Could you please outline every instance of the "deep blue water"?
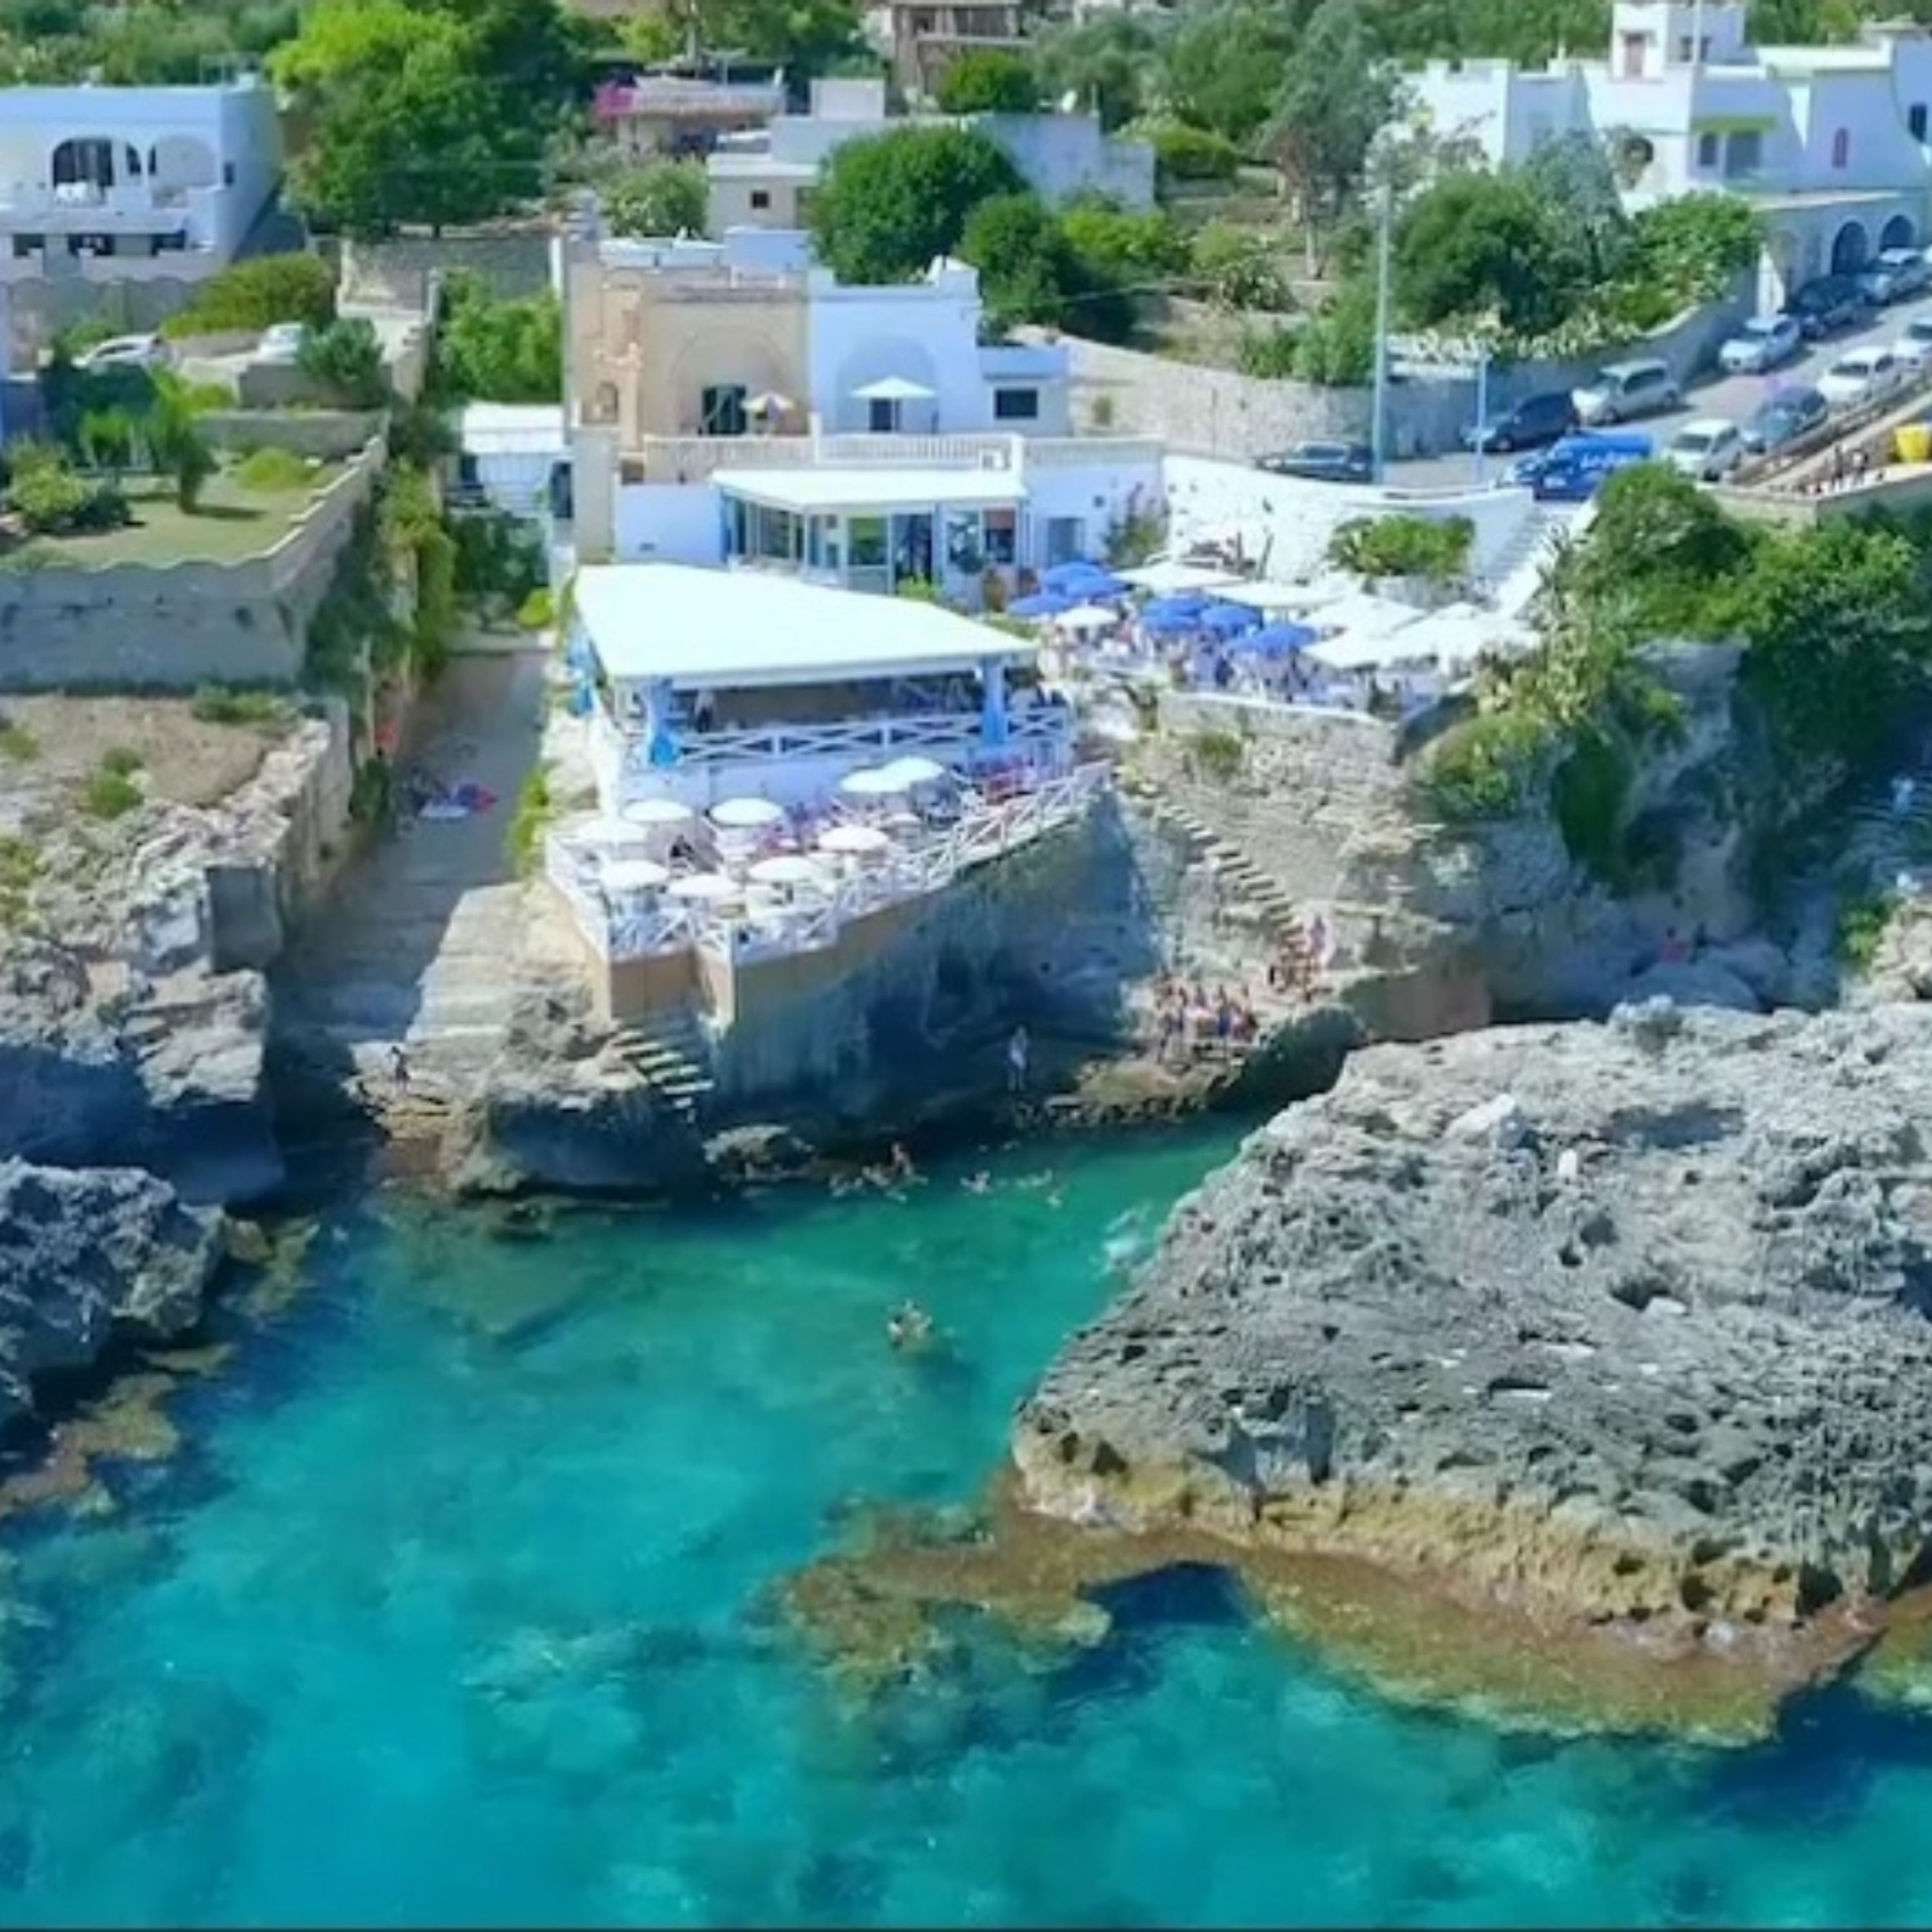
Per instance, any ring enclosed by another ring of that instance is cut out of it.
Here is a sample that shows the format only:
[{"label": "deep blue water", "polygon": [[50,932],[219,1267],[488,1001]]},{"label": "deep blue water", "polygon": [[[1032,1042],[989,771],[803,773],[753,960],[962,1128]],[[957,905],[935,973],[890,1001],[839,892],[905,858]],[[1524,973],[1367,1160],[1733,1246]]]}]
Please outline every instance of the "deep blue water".
[{"label": "deep blue water", "polygon": [[[968,1500],[1000,1454],[1009,1409],[1064,1332],[1105,1300],[1108,1232],[1136,1208],[1151,1222],[1232,1143],[1202,1135],[1000,1156],[986,1196],[947,1168],[904,1202],[778,1194],[706,1214],[578,1214],[546,1243],[506,1245],[470,1222],[378,1198],[329,1224],[302,1301],[248,1339],[226,1372],[176,1402],[190,1445],[167,1469],[116,1472],[116,1515],[16,1535],[5,1587],[12,1696],[0,1713],[0,1922],[1230,1924],[1268,1922],[1907,1924],[1932,1918],[1932,1726],[1827,1696],[1798,1712],[1779,1744],[1748,1753],[1526,1738],[1384,1706],[1239,1615],[1210,1578],[1180,1577],[1128,1594],[1123,1636],[1054,1680],[1000,1671],[855,1725],[762,1606],[769,1582],[836,1540],[842,1508],[860,1498]],[[883,1346],[884,1312],[913,1291],[957,1338],[959,1372],[933,1373]]]}]

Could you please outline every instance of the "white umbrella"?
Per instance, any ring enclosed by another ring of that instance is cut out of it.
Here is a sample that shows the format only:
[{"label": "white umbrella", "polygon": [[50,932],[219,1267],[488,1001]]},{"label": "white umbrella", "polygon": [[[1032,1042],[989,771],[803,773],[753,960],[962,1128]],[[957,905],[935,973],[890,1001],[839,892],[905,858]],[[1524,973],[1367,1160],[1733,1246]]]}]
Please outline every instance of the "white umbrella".
[{"label": "white umbrella", "polygon": [[852,771],[840,781],[838,790],[849,796],[870,798],[886,797],[902,794],[909,788],[909,783],[890,767],[862,768]]},{"label": "white umbrella", "polygon": [[738,883],[718,873],[693,874],[674,880],[668,889],[673,897],[694,902],[720,903],[742,898],[742,889]]},{"label": "white umbrella", "polygon": [[1162,596],[1183,591],[1210,590],[1240,581],[1238,574],[1228,569],[1180,562],[1170,560],[1160,560],[1143,566],[1124,569],[1117,573],[1122,580],[1135,586]]},{"label": "white umbrella", "polygon": [[778,392],[766,391],[747,399],[743,405],[745,412],[750,416],[761,416],[770,414],[782,414],[794,410],[796,406],[792,399]]},{"label": "white umbrella", "polygon": [[1082,604],[1049,620],[1054,628],[1078,632],[1096,632],[1112,628],[1121,621],[1121,613],[1098,604]]},{"label": "white umbrella", "polygon": [[639,800],[624,807],[620,814],[622,820],[633,826],[649,826],[680,824],[689,821],[694,815],[692,807],[681,802],[665,797],[652,797]]},{"label": "white umbrella", "polygon": [[889,849],[891,842],[886,833],[876,827],[853,824],[832,826],[820,836],[817,842],[819,849],[833,853],[856,855],[875,854]]},{"label": "white umbrella", "polygon": [[620,860],[604,864],[601,872],[602,881],[608,890],[620,894],[650,891],[663,886],[670,876],[666,866],[648,859]]},{"label": "white umbrella", "polygon": [[896,375],[876,380],[856,388],[852,393],[857,399],[892,402],[902,402],[934,399],[937,392],[909,379]]},{"label": "white umbrella", "polygon": [[827,883],[825,870],[809,858],[795,853],[776,855],[757,862],[748,868],[748,878],[758,883],[782,886],[811,885],[823,886]]},{"label": "white umbrella", "polygon": [[714,824],[729,829],[756,829],[777,823],[785,816],[782,808],[769,800],[749,796],[727,799],[712,806],[709,814]]},{"label": "white umbrella", "polygon": [[929,758],[914,754],[895,759],[880,769],[880,777],[896,778],[902,788],[909,789],[939,782],[947,776],[946,768]]},{"label": "white umbrella", "polygon": [[635,845],[640,836],[638,828],[617,815],[596,817],[571,830],[571,836],[596,845]]}]

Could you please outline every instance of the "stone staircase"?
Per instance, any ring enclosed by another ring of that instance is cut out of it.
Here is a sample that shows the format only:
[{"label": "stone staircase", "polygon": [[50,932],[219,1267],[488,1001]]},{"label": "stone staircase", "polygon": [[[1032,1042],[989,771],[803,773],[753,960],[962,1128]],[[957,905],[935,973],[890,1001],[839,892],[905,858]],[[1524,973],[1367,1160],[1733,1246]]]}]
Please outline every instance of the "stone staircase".
[{"label": "stone staircase", "polygon": [[621,1026],[612,1035],[607,1050],[640,1076],[652,1090],[688,1120],[694,1120],[705,1096],[714,1090],[716,1083],[707,1070],[711,1054],[700,1022],[687,1008]]}]

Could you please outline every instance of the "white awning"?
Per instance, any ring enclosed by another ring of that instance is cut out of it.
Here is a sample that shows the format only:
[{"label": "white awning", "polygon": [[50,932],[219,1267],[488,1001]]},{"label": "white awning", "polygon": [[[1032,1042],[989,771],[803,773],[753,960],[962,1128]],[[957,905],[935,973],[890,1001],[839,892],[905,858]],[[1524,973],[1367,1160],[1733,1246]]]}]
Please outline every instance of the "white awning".
[{"label": "white awning", "polygon": [[1026,500],[1027,490],[1014,472],[1005,470],[910,468],[870,465],[776,470],[727,469],[715,472],[712,482],[722,496],[800,514],[842,512],[880,514],[892,512],[928,512],[935,508],[988,508],[1016,506]]},{"label": "white awning", "polygon": [[894,375],[879,379],[855,388],[851,393],[856,399],[892,402],[933,400],[937,394],[933,389],[905,377]]},{"label": "white awning", "polygon": [[1328,582],[1301,583],[1284,580],[1267,580],[1228,584],[1216,592],[1220,599],[1268,613],[1307,610],[1346,593],[1349,586],[1345,583]]}]

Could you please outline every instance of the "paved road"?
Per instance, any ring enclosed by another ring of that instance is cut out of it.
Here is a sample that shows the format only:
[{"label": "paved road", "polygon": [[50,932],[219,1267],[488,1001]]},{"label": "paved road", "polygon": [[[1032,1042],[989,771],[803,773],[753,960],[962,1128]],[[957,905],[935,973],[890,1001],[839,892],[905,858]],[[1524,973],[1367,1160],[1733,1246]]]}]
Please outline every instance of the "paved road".
[{"label": "paved road", "polygon": [[[1908,320],[1932,314],[1932,293],[1872,312],[1865,325],[1836,333],[1768,376],[1714,376],[1692,386],[1687,408],[1675,412],[1642,418],[1628,427],[1654,436],[1660,446],[1683,424],[1697,416],[1716,416],[1742,422],[1751,415],[1772,386],[1814,382],[1846,350],[1861,344],[1888,343],[1900,334]],[[1467,486],[1475,476],[1474,459],[1466,452],[1390,464],[1388,480],[1406,488],[1442,488]],[[1508,458],[1490,458],[1485,473],[1492,481]]]}]

